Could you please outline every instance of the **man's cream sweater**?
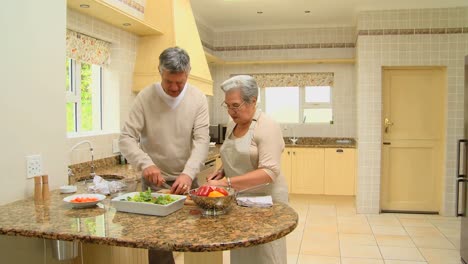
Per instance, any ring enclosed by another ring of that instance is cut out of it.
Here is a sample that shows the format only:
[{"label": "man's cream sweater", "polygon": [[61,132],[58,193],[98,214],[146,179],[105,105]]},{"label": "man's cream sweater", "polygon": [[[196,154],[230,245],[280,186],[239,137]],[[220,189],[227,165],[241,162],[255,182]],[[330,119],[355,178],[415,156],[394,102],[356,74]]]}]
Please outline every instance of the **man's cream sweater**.
[{"label": "man's cream sweater", "polygon": [[199,171],[207,156],[209,139],[209,119],[207,99],[203,93],[193,86],[187,84],[185,94],[182,100],[176,108],[172,109],[161,99],[156,90],[155,83],[140,92],[136,98],[128,119],[122,129],[119,141],[120,151],[129,162],[138,169],[142,170],[154,164],[160,169],[163,176],[166,180],[172,181],[183,172],[193,179]]}]

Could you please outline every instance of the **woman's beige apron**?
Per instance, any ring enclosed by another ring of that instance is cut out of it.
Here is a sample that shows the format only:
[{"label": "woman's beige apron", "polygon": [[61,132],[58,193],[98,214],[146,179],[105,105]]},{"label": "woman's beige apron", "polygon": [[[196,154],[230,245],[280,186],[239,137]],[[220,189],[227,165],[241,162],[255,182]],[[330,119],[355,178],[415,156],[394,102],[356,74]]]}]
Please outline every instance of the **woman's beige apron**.
[{"label": "woman's beige apron", "polygon": [[[221,148],[221,155],[225,177],[236,177],[257,169],[252,164],[250,157],[250,147],[253,139],[255,126],[261,111],[257,110],[247,133],[242,138],[231,138],[232,130],[228,131],[224,142]],[[284,237],[272,242],[257,246],[231,250],[231,264],[287,264],[286,245],[286,241]],[[287,204],[287,187],[285,183],[284,177],[280,176],[276,182],[267,187],[251,193],[257,195],[262,194],[271,195],[274,201],[279,201]],[[254,221],[252,218],[246,221]]]}]

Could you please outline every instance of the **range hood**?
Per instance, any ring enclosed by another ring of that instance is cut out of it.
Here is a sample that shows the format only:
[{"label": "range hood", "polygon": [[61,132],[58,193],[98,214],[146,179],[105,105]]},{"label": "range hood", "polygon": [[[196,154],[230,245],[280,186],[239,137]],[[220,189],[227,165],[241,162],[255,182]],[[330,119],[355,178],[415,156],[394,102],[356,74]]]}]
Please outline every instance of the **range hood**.
[{"label": "range hood", "polygon": [[[160,81],[160,75],[158,71],[159,57],[160,53],[168,47],[177,46],[186,50],[191,58],[191,65],[192,69],[188,81],[190,84],[194,85],[208,95],[213,95],[213,83],[203,48],[201,42],[189,0],[149,0],[145,12],[145,17],[150,16],[154,22],[163,33],[160,35],[154,35],[141,37],[138,44],[137,55],[135,66],[133,86],[133,91],[138,92],[152,83]],[[152,5],[148,6],[149,2]]]}]

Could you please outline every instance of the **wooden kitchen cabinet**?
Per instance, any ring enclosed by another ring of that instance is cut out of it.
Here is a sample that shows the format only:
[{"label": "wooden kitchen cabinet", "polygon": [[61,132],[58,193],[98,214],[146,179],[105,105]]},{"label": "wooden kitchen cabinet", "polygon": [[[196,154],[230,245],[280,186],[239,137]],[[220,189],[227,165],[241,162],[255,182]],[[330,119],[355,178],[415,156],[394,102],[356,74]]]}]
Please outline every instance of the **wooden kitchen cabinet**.
[{"label": "wooden kitchen cabinet", "polygon": [[338,195],[355,195],[355,176],[356,172],[355,155],[355,149],[349,148],[301,148],[287,147],[283,152],[281,161],[282,171],[288,184],[288,189],[289,193],[300,194],[315,194]]},{"label": "wooden kitchen cabinet", "polygon": [[[323,194],[324,190],[324,148],[286,148],[283,153],[282,162],[283,172],[288,180],[289,176],[289,189],[290,193],[305,194]],[[287,161],[289,156],[289,162]]]},{"label": "wooden kitchen cabinet", "polygon": [[355,173],[356,169],[355,162],[355,149],[347,148],[328,148],[324,151],[325,157],[324,193],[324,194],[331,195],[355,195]]}]

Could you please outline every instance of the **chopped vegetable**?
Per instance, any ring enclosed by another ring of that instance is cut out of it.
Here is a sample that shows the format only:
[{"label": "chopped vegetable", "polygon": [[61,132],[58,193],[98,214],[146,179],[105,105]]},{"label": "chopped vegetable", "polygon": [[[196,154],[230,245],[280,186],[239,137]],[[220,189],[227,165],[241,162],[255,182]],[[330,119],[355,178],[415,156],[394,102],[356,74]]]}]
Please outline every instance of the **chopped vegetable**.
[{"label": "chopped vegetable", "polygon": [[94,197],[77,197],[71,200],[70,201],[70,202],[75,203],[80,203],[93,202],[98,201],[98,198]]},{"label": "chopped vegetable", "polygon": [[169,204],[177,200],[178,199],[173,198],[169,195],[161,195],[157,197],[153,197],[151,193],[151,189],[149,187],[148,190],[144,192],[140,192],[140,193],[132,197],[127,197],[127,201],[136,202],[143,202],[157,204],[164,205]]}]

